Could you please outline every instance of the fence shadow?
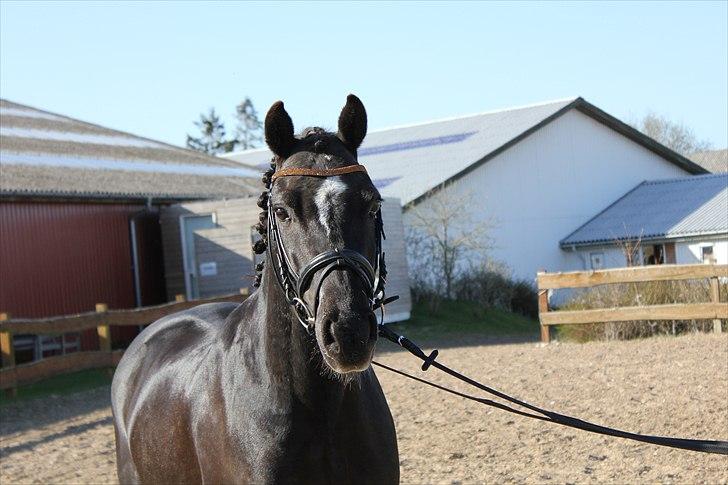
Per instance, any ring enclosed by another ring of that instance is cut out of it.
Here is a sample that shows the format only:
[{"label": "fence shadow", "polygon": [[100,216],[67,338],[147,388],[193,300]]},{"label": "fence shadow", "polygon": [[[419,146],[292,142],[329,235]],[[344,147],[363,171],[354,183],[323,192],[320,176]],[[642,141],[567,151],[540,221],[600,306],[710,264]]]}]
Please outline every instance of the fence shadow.
[{"label": "fence shadow", "polygon": [[47,435],[40,438],[28,441],[15,445],[0,447],[0,457],[5,458],[14,453],[22,451],[32,451],[36,446],[69,436],[84,433],[92,429],[102,426],[111,426],[113,421],[111,416],[107,416],[96,420],[81,424],[68,426],[64,430]]},{"label": "fence shadow", "polygon": [[[98,411],[105,408],[110,407],[110,385],[104,385],[96,388],[65,395],[51,395],[8,403],[0,408],[0,441],[12,434],[25,432],[33,429],[37,429]],[[66,433],[71,435],[78,426],[68,426]],[[0,448],[0,454],[4,454],[4,448]]]}]

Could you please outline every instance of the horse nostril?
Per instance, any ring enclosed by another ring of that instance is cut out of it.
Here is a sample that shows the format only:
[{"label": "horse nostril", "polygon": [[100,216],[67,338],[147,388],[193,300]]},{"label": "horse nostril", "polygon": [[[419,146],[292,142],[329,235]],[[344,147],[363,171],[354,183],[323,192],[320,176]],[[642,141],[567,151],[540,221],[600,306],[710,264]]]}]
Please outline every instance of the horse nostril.
[{"label": "horse nostril", "polygon": [[333,327],[334,319],[330,318],[327,318],[324,323],[323,332],[323,338],[325,346],[329,346],[335,342],[335,337],[333,331]]}]

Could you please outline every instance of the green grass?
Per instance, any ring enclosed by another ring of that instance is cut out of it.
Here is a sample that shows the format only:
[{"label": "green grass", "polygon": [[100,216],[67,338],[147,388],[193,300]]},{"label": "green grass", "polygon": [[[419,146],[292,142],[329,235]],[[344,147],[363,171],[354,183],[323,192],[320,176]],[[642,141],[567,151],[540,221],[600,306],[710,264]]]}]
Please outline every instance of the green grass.
[{"label": "green grass", "polygon": [[53,394],[58,395],[63,395],[70,394],[111,384],[111,374],[110,369],[106,368],[94,369],[61,375],[23,386],[18,387],[17,392],[17,397],[13,398],[9,397],[6,392],[0,392],[0,406],[6,405],[12,402],[16,402],[24,400],[46,397]]},{"label": "green grass", "polygon": [[494,308],[484,308],[476,303],[463,301],[445,301],[441,302],[438,310],[434,313],[430,311],[427,304],[419,303],[413,305],[412,318],[408,321],[401,323],[393,324],[390,328],[398,333],[402,333],[411,339],[429,339],[453,336],[508,337],[523,337],[537,334],[539,330],[539,323],[525,316]]}]

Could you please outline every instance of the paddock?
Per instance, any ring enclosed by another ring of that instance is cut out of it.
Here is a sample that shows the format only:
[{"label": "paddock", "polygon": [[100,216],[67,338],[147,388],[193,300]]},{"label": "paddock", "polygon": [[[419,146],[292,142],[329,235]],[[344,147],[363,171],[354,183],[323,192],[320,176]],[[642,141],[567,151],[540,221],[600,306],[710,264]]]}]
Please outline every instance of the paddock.
[{"label": "paddock", "polygon": [[[711,439],[725,439],[728,426],[728,338],[723,334],[699,334],[676,337],[658,337],[633,341],[543,345],[533,341],[512,343],[463,338],[440,344],[441,360],[484,382],[547,407],[604,424],[636,432]],[[471,483],[475,482],[580,483],[728,483],[728,457],[668,449],[596,435],[514,416],[442,393],[377,368],[397,426],[402,483]],[[0,481],[7,483],[116,483],[113,428],[111,420],[108,386],[80,393],[9,404],[0,409]],[[382,341],[378,361],[418,373],[416,359]],[[434,370],[427,373],[432,380],[463,389]]]}]

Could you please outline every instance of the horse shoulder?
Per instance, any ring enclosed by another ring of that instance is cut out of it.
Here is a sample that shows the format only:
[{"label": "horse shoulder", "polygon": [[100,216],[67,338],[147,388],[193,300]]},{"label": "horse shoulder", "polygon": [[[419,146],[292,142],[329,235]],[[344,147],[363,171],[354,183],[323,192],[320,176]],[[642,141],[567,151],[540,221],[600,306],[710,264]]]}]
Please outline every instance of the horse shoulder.
[{"label": "horse shoulder", "polygon": [[[160,476],[175,476],[182,470],[173,464],[197,460],[189,425],[193,411],[192,401],[211,391],[210,387],[198,383],[214,381],[219,369],[221,348],[218,337],[223,328],[226,317],[236,308],[236,304],[221,303],[203,305],[162,318],[144,330],[126,351],[117,368],[112,385],[112,406],[117,437],[117,453],[132,463],[119,463],[120,475],[124,466],[127,476],[137,475],[133,481],[155,480],[145,473],[153,469]],[[170,464],[170,470],[159,467],[162,463]],[[196,480],[196,475],[179,478]],[[192,472],[195,467],[182,467]],[[172,459],[161,459],[162,455]]]}]

